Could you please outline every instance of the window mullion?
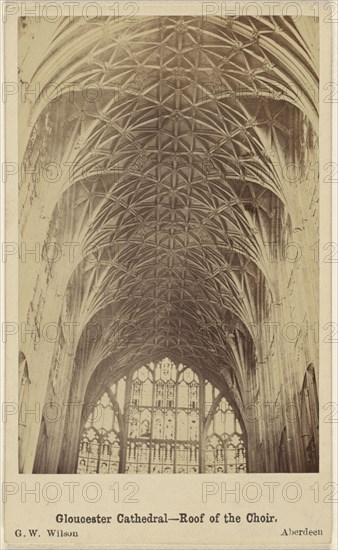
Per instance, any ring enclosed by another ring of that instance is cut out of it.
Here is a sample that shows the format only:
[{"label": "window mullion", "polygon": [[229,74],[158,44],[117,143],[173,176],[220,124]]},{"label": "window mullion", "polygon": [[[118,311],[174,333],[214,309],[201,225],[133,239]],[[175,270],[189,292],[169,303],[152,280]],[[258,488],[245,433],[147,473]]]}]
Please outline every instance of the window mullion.
[{"label": "window mullion", "polygon": [[205,425],[204,419],[205,413],[205,382],[203,378],[199,376],[199,402],[200,400],[199,407],[199,473],[205,473],[205,462],[206,442]]},{"label": "window mullion", "polygon": [[150,410],[150,427],[149,448],[148,473],[151,473],[152,459],[153,436],[153,422],[155,413],[155,409],[154,405],[155,397],[156,381],[155,377],[156,371],[156,365],[152,374],[153,378],[152,391],[152,398]]},{"label": "window mullion", "polygon": [[101,454],[102,442],[104,438],[104,434],[100,432],[99,434],[98,432],[98,455],[97,460],[96,473],[99,473],[100,468]]},{"label": "window mullion", "polygon": [[132,374],[130,374],[126,377],[125,400],[124,410],[123,417],[123,429],[120,434],[120,456],[119,473],[125,473],[126,469],[126,464],[128,445],[128,434],[129,422],[131,411],[131,406],[132,378]]},{"label": "window mullion", "polygon": [[176,469],[177,459],[176,455],[177,451],[177,439],[178,417],[178,396],[179,380],[179,376],[180,374],[177,368],[176,374],[176,378],[175,399],[175,427],[173,448],[173,473],[176,473]]}]

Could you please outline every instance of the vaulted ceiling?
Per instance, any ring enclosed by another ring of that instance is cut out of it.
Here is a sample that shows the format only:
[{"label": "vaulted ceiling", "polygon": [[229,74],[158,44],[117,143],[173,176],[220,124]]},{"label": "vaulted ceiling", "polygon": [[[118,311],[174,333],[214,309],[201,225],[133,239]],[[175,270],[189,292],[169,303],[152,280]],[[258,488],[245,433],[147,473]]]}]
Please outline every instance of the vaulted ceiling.
[{"label": "vaulted ceiling", "polygon": [[68,238],[85,246],[87,253],[78,258],[69,271],[66,308],[84,327],[98,323],[103,327],[102,337],[94,342],[79,335],[78,361],[93,369],[106,369],[112,360],[121,369],[166,355],[208,368],[210,375],[229,364],[237,364],[239,380],[243,375],[243,362],[251,326],[259,321],[261,312],[273,297],[265,242],[280,232],[291,215],[281,169],[289,141],[294,139],[292,120],[296,112],[303,111],[315,125],[316,107],[310,87],[316,84],[316,58],[310,41],[291,18],[253,17],[223,19],[188,17],[139,18],[129,22],[108,18],[91,22],[63,20],[49,39],[45,55],[42,51],[39,64],[22,73],[21,79],[41,84],[41,96],[50,98],[47,106],[42,99],[30,116],[51,130],[45,146],[51,157],[72,166],[71,177],[62,177],[51,193],[53,200],[52,224],[56,231],[68,231]]}]

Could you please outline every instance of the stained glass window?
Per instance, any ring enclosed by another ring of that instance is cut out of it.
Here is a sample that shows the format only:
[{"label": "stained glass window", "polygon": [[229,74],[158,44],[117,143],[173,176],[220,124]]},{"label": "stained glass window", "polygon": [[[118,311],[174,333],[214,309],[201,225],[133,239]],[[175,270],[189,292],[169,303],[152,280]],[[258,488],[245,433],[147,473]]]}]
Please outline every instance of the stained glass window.
[{"label": "stained glass window", "polygon": [[[198,373],[182,364],[176,365],[168,357],[156,364],[151,363],[138,369],[109,388],[103,395],[89,415],[84,426],[79,450],[78,473],[197,473],[205,472],[220,473],[234,473],[246,471],[245,447],[242,430],[238,419],[234,411],[221,393]],[[206,405],[201,409],[202,401]]]}]

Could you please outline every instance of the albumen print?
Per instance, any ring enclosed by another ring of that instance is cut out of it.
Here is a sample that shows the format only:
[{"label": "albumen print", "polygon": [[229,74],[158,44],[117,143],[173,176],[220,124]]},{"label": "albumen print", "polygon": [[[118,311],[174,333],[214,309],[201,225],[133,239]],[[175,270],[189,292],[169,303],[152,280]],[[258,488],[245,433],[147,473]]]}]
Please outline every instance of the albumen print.
[{"label": "albumen print", "polygon": [[337,251],[335,135],[334,119],[337,95],[335,60],[336,6],[333,2],[260,2],[101,1],[65,2],[5,2],[2,14],[5,42],[3,97],[5,117],[5,161],[2,165],[6,209],[3,260],[5,275],[5,318],[2,324],[6,358],[3,413],[5,463],[3,488],[5,548],[94,548],[129,549],[300,548],[334,550],[336,538],[333,508],[337,499],[333,430],[337,423],[337,401],[333,371],[337,327],[334,306]]}]

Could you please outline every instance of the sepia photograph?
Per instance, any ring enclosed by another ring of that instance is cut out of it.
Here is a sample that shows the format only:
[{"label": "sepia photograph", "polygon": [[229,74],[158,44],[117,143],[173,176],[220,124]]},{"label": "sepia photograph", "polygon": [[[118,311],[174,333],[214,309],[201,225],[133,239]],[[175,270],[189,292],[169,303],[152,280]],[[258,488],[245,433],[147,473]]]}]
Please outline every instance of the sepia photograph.
[{"label": "sepia photograph", "polygon": [[4,0],[0,10],[3,36],[1,102],[3,118],[1,158],[3,297],[1,304],[2,405],[1,410],[3,528],[0,545],[5,550],[53,548],[106,550],[256,550],[273,549],[337,550],[338,465],[337,306],[338,252],[337,71],[338,1],[165,0]]},{"label": "sepia photograph", "polygon": [[21,91],[18,106],[19,160],[19,323],[22,333],[19,352],[18,468],[21,474],[166,474],[319,473],[319,230],[318,130],[319,42],[318,21],[315,17],[255,16],[149,16],[134,15],[132,2],[127,14],[96,17],[18,17],[18,72]]}]

